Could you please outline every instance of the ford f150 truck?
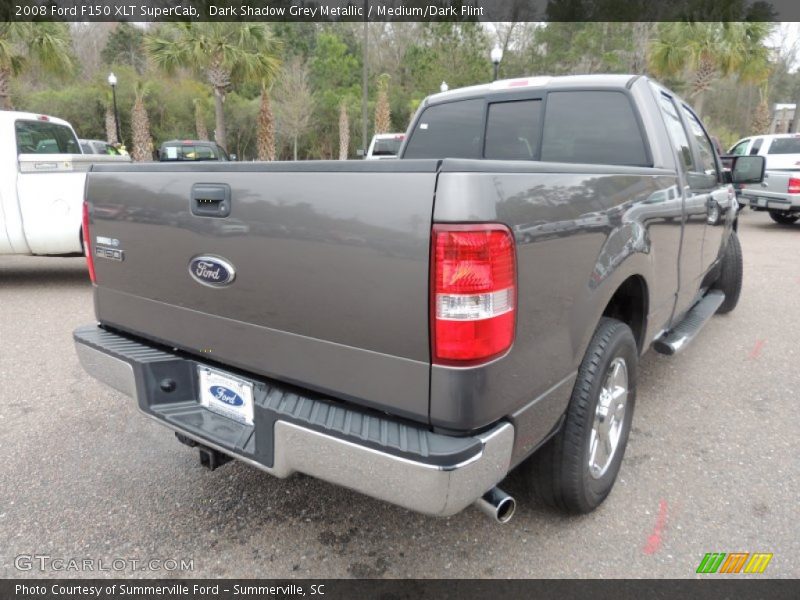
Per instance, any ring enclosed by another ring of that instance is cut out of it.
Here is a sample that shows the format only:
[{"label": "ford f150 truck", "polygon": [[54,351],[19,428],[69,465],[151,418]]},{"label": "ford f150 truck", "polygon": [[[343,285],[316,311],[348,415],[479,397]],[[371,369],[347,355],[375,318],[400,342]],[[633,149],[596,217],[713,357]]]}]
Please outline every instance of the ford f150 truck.
[{"label": "ford f150 truck", "polygon": [[696,115],[680,98],[645,77],[613,75],[517,79],[446,92],[426,98],[412,121],[398,161],[95,165],[87,180],[86,245],[98,322],[74,332],[78,356],[88,373],[134,398],[143,414],[175,431],[179,440],[200,450],[201,462],[212,469],[233,457],[282,478],[299,471],[426,514],[450,516],[474,502],[501,522],[511,518],[516,501],[495,486],[518,467],[526,491],[570,512],[588,512],[609,494],[622,461],[635,405],[638,359],[651,345],[668,354],[682,350],[714,313],[733,310],[741,290],[742,266],[732,182],[758,182],[763,175],[764,157],[732,157],[726,171]]},{"label": "ford f150 truck", "polygon": [[81,232],[83,196],[86,174],[91,164],[103,161],[130,161],[130,157],[84,155],[72,127],[65,121],[49,116],[22,112],[0,111],[0,254],[68,255],[82,253],[82,237]]}]

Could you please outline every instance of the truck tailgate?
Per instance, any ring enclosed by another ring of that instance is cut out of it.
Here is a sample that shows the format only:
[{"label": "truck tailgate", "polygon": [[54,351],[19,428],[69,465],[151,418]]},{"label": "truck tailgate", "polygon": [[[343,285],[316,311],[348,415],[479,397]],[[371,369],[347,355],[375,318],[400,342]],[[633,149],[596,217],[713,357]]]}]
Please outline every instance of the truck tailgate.
[{"label": "truck tailgate", "polygon": [[[91,217],[91,242],[97,277],[95,300],[97,318],[103,324],[189,352],[207,360],[313,389],[319,392],[427,422],[429,416],[428,255],[437,161],[326,161],[302,163],[101,165],[94,168],[87,179],[87,196]],[[234,278],[226,285],[205,285],[190,273],[201,256],[230,267]],[[228,216],[198,216],[192,204],[227,188],[230,195]]]}]

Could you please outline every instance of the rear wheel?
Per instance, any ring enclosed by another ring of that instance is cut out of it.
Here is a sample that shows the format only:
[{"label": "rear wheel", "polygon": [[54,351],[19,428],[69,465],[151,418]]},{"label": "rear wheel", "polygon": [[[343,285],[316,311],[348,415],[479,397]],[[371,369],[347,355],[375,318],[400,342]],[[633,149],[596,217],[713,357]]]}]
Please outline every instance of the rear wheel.
[{"label": "rear wheel", "polygon": [[773,221],[780,224],[786,225],[790,225],[796,222],[800,217],[800,215],[791,213],[771,211],[769,213]]},{"label": "rear wheel", "polygon": [[720,274],[713,287],[721,291],[725,294],[725,299],[716,312],[719,314],[725,314],[733,310],[737,304],[740,296],[743,278],[743,264],[741,247],[736,232],[732,231],[722,259]]},{"label": "rear wheel", "polygon": [[638,351],[631,329],[620,321],[604,317],[598,326],[580,367],[562,429],[537,452],[520,467],[527,491],[547,504],[574,513],[587,513],[598,507],[610,493],[618,474],[627,443],[634,408],[638,362]]}]

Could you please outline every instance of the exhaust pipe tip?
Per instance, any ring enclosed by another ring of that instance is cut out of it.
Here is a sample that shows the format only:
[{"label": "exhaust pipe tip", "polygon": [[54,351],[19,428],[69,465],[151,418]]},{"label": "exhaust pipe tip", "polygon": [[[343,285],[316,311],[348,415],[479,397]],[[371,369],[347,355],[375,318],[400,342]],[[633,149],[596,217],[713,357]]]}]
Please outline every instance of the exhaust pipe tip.
[{"label": "exhaust pipe tip", "polygon": [[506,523],[510,521],[514,514],[516,509],[516,502],[514,498],[495,486],[475,502],[478,508],[498,523]]}]

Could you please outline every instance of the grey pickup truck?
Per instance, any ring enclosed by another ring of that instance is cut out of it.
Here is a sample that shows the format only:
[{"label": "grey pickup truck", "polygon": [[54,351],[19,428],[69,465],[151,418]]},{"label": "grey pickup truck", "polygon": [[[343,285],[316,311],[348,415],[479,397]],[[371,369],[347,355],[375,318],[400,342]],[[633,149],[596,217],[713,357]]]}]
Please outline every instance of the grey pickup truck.
[{"label": "grey pickup truck", "polygon": [[514,487],[570,512],[590,512],[608,496],[620,468],[633,416],[639,357],[651,347],[671,355],[685,347],[713,314],[734,309],[742,286],[742,257],[736,234],[736,202],[732,183],[755,183],[763,178],[763,156],[730,157],[725,168],[697,116],[679,97],[643,76],[608,75],[518,79],[452,91],[427,97],[413,119],[397,161],[99,164],[87,175],[84,230],[97,322],[73,332],[80,362],[91,375],[135,399],[142,413],[174,431],[179,441],[199,450],[201,463],[212,469],[234,458],[281,478],[298,471],[428,515],[451,515],[474,503],[501,522],[510,519],[516,503],[496,486],[515,468],[521,475]]}]

